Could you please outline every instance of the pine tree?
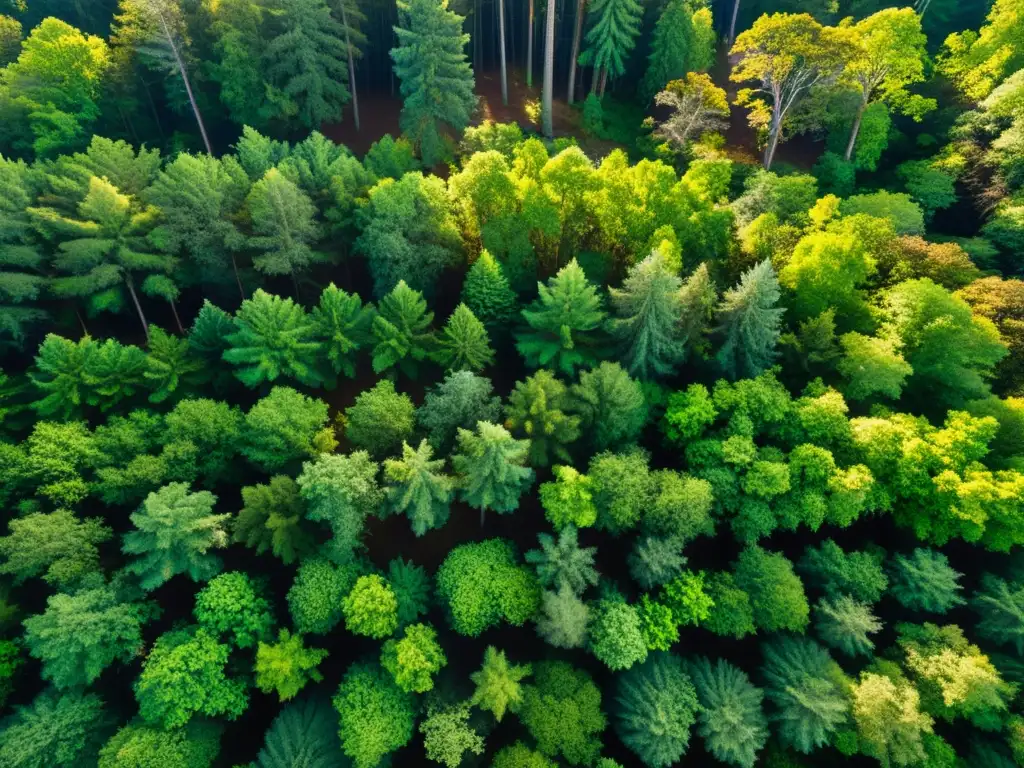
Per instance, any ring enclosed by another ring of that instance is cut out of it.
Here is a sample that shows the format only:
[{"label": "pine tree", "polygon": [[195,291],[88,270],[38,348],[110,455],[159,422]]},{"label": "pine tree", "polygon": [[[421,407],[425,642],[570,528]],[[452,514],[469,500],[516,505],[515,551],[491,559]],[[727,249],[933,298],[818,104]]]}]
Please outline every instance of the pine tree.
[{"label": "pine tree", "polygon": [[778,281],[770,261],[766,259],[743,274],[739,285],[726,292],[717,310],[720,321],[718,331],[724,338],[716,358],[723,371],[732,379],[755,377],[770,366],[776,355],[775,347],[781,332],[781,322],[784,309],[775,307],[781,295]]},{"label": "pine tree", "polygon": [[632,379],[618,363],[603,362],[594,368],[581,373],[579,383],[573,386],[571,392],[574,410],[580,414],[582,424],[591,436],[591,443],[596,450],[603,450],[618,447],[636,441],[648,418],[648,408],[640,383]]},{"label": "pine tree", "polygon": [[480,509],[482,526],[486,510],[491,509],[503,515],[518,509],[520,497],[533,481],[534,473],[526,464],[530,441],[514,439],[504,427],[481,421],[476,426],[475,432],[460,428],[458,432],[458,453],[452,457],[453,468],[464,478],[460,496],[471,506]]},{"label": "pine tree", "polygon": [[506,426],[515,434],[520,434],[529,441],[529,458],[531,463],[538,466],[546,466],[554,458],[570,461],[567,446],[579,437],[580,417],[567,413],[571,405],[568,388],[548,370],[539,370],[524,381],[517,382],[506,407]]},{"label": "pine tree", "polygon": [[297,764],[309,768],[337,768],[337,756],[341,749],[338,737],[337,715],[328,702],[317,697],[307,696],[283,709],[273,721],[265,736],[265,742],[256,759],[256,768],[294,768]]},{"label": "pine tree", "polygon": [[539,549],[529,551],[525,553],[525,561],[535,567],[541,586],[559,591],[566,586],[576,594],[582,594],[586,588],[597,584],[599,575],[594,566],[596,547],[579,547],[577,529],[570,525],[562,529],[559,533],[557,539],[548,534],[542,533],[538,534]]},{"label": "pine tree", "polygon": [[432,446],[424,438],[416,449],[411,448],[407,442],[402,445],[402,459],[387,459],[384,463],[384,476],[388,485],[386,489],[386,503],[389,513],[408,515],[415,536],[421,536],[429,530],[442,527],[448,521],[450,504],[454,494],[454,483],[452,478],[444,473],[444,459],[434,459]]},{"label": "pine tree", "polygon": [[246,204],[255,235],[249,239],[250,246],[261,253],[253,257],[253,265],[260,272],[270,275],[289,275],[297,282],[297,275],[314,264],[326,262],[327,256],[313,248],[322,233],[315,219],[317,209],[307,195],[275,168],[268,171],[263,178],[254,184],[246,200]]},{"label": "pine tree", "polygon": [[447,0],[411,0],[399,3],[399,25],[394,28],[399,44],[391,52],[395,73],[399,78],[403,104],[401,122],[402,132],[415,143],[425,166],[433,166],[449,154],[441,126],[448,126],[460,135],[468,124],[477,105],[474,76],[463,50],[470,37],[462,32],[464,18],[449,10]]},{"label": "pine tree", "polygon": [[311,531],[307,530],[303,517],[304,509],[298,486],[292,478],[284,475],[275,475],[266,485],[244,486],[241,490],[243,505],[232,525],[233,540],[254,549],[257,555],[269,550],[285,564],[289,564],[313,551],[315,542]]},{"label": "pine tree", "polygon": [[714,314],[714,309],[717,298],[716,288],[710,276],[707,263],[703,261],[684,283],[681,290],[682,317],[679,339],[690,350],[703,356],[706,354],[708,346],[707,336]]},{"label": "pine tree", "polygon": [[695,10],[690,0],[671,0],[664,8],[657,22],[652,39],[647,69],[642,82],[640,93],[648,102],[671,81],[681,79],[689,72],[707,69],[714,61],[714,32],[711,26],[711,10],[703,7]]},{"label": "pine tree", "polygon": [[421,293],[412,289],[402,280],[381,300],[378,314],[373,318],[372,329],[376,343],[373,350],[373,370],[379,374],[397,365],[404,374],[415,378],[419,363],[427,359],[436,345],[435,333],[430,328],[434,314],[428,311],[426,302]]},{"label": "pine tree", "polygon": [[34,305],[41,298],[46,282],[44,271],[44,257],[35,244],[30,220],[26,211],[34,197],[29,168],[24,162],[0,158],[0,345],[21,348],[25,345],[32,326],[39,324],[48,318],[48,313]]},{"label": "pine tree", "polygon": [[493,714],[499,723],[507,711],[516,712],[522,701],[522,689],[521,682],[533,672],[530,665],[518,665],[509,663],[504,651],[499,650],[492,646],[488,646],[485,651],[482,667],[477,671],[471,674],[470,678],[476,687],[471,700],[472,704]]},{"label": "pine tree", "polygon": [[202,361],[197,356],[192,354],[188,339],[171,336],[157,326],[150,326],[150,339],[147,360],[147,367],[144,374],[148,387],[153,390],[149,397],[150,402],[161,403],[173,397],[180,398],[196,387],[204,378]]},{"label": "pine tree", "polygon": [[720,659],[713,664],[706,658],[699,658],[689,664],[689,670],[702,708],[698,718],[698,733],[702,736],[709,751],[720,761],[743,768],[753,768],[757,760],[757,754],[764,746],[768,738],[767,720],[763,711],[763,692],[751,683],[746,673],[737,667]]},{"label": "pine tree", "polygon": [[585,38],[587,45],[580,59],[581,64],[592,66],[594,70],[591,91],[603,97],[607,76],[618,77],[625,73],[627,60],[634,47],[640,28],[643,12],[642,4],[637,0],[593,0],[588,11],[591,22],[591,26]]},{"label": "pine tree", "polygon": [[349,84],[348,51],[345,41],[345,28],[333,17],[325,0],[274,0],[270,4],[270,12],[280,25],[280,31],[270,38],[264,53],[269,78],[292,102],[291,107],[305,127],[314,129],[325,123],[340,121],[344,105],[350,100]]},{"label": "pine tree", "polygon": [[597,332],[605,318],[601,300],[594,285],[589,282],[578,262],[574,259],[545,284],[538,284],[539,297],[522,314],[529,328],[518,334],[516,346],[528,365],[535,368],[550,367],[566,375],[573,375],[577,366],[596,363]]},{"label": "pine tree", "polygon": [[314,337],[314,326],[304,309],[290,299],[266,293],[261,288],[249,299],[243,302],[235,317],[235,331],[225,338],[231,347],[223,353],[224,360],[236,366],[235,376],[247,386],[254,387],[275,381],[282,376],[292,378],[309,386],[317,386],[323,379],[318,367],[321,345]]},{"label": "pine tree", "polygon": [[128,565],[128,570],[138,575],[143,589],[154,590],[178,573],[185,573],[194,581],[206,581],[219,572],[222,566],[220,558],[208,550],[226,546],[228,538],[225,528],[230,515],[211,513],[217,497],[206,491],[190,493],[185,483],[171,483],[148,496],[138,511],[132,513],[131,519],[136,529],[125,534],[122,549],[126,554],[139,556]]},{"label": "pine tree", "polygon": [[630,375],[643,379],[671,376],[685,359],[688,350],[679,335],[683,313],[682,280],[668,270],[664,256],[657,248],[644,260],[630,269],[621,289],[609,288],[615,316],[608,325],[611,333],[621,344],[620,360]]},{"label": "pine tree", "polygon": [[649,589],[668,582],[681,573],[688,560],[682,553],[683,542],[680,538],[648,535],[637,539],[628,560],[630,575],[643,589]]},{"label": "pine tree", "polygon": [[582,647],[586,639],[590,615],[590,607],[576,595],[568,585],[563,585],[557,592],[547,591],[542,592],[540,610],[535,618],[537,625],[537,633],[544,641],[556,648],[570,649]]},{"label": "pine tree", "polygon": [[501,265],[485,248],[480,254],[468,271],[462,290],[462,301],[491,332],[500,332],[506,329],[513,319],[516,306],[516,297],[503,273]]},{"label": "pine tree", "polygon": [[653,653],[643,665],[634,667],[618,678],[615,702],[615,726],[620,739],[649,768],[665,768],[679,761],[688,749],[691,729],[700,708],[695,688],[680,658],[671,653]]},{"label": "pine tree", "polygon": [[875,644],[868,635],[881,631],[883,625],[872,613],[870,607],[847,596],[842,596],[833,600],[820,600],[815,607],[816,620],[815,627],[817,634],[825,644],[851,656],[871,654]]},{"label": "pine tree", "polygon": [[145,237],[155,224],[156,209],[138,207],[130,196],[122,194],[107,180],[91,177],[89,191],[78,209],[78,219],[68,218],[51,208],[29,208],[39,230],[59,241],[60,254],[54,261],[55,269],[62,275],[53,279],[50,290],[59,297],[88,297],[90,309],[94,312],[121,307],[120,287],[126,288],[148,339],[148,323],[143,313],[136,289],[136,281],[146,274],[171,272],[175,267],[175,259],[166,255],[148,252]]},{"label": "pine tree", "polygon": [[353,379],[356,374],[354,358],[357,352],[372,341],[371,328],[376,311],[372,304],[363,304],[358,294],[350,294],[336,287],[333,282],[322,290],[318,305],[312,309],[310,318],[314,326],[314,335],[321,345],[323,355],[336,375],[342,375]]},{"label": "pine tree", "polygon": [[1016,583],[1011,583],[987,573],[982,580],[982,589],[973,597],[972,606],[979,614],[981,618],[977,628],[980,635],[1000,645],[1012,645],[1020,655],[1024,655],[1024,590]]},{"label": "pine tree", "polygon": [[219,160],[211,156],[181,153],[162,170],[145,194],[146,200],[158,208],[160,222],[150,238],[165,252],[186,257],[186,282],[221,285],[234,279],[241,299],[247,298],[235,253],[243,249],[247,240],[238,227],[238,218],[252,184],[242,166],[230,155]]},{"label": "pine tree", "polygon": [[957,605],[962,605],[966,602],[960,593],[963,589],[959,582],[962,575],[950,566],[946,556],[935,550],[917,547],[909,557],[898,554],[893,558],[889,593],[906,608],[944,614]]},{"label": "pine tree", "polygon": [[484,325],[465,304],[460,303],[448,320],[438,342],[438,349],[435,355],[436,360],[448,370],[481,370],[494,362],[494,352],[490,345],[489,335]]},{"label": "pine tree", "polygon": [[417,411],[417,419],[421,427],[427,431],[430,444],[447,453],[459,428],[472,430],[479,421],[498,423],[501,412],[501,399],[493,394],[493,386],[490,380],[468,371],[457,371],[448,374],[445,379],[427,392],[423,404]]},{"label": "pine tree", "polygon": [[776,707],[775,719],[778,724],[778,735],[783,744],[805,754],[829,742],[831,735],[847,718],[849,703],[841,686],[842,672],[823,647],[809,638],[784,636],[770,641],[763,646],[765,662],[762,672],[767,684],[767,697]]}]

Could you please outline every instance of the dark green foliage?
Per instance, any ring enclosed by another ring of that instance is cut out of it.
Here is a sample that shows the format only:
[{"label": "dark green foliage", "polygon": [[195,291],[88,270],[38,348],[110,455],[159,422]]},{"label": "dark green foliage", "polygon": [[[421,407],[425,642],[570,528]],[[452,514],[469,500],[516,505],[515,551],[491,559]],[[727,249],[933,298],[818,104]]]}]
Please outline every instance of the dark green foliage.
[{"label": "dark green foliage", "polygon": [[596,292],[595,286],[588,282],[581,267],[574,259],[545,284],[538,284],[539,297],[522,314],[528,328],[517,335],[517,348],[530,367],[550,367],[570,377],[579,366],[596,362],[597,333],[605,317],[600,296]]},{"label": "dark green foliage", "polygon": [[120,601],[114,588],[97,583],[84,588],[73,595],[59,594],[49,596],[45,613],[24,619],[25,643],[31,655],[43,662],[42,676],[61,689],[83,687],[92,684],[107,667],[117,661],[124,663],[132,660],[142,647],[141,625],[148,616],[146,608],[139,604]]},{"label": "dark green foliage", "polygon": [[165,453],[170,453],[173,446],[180,445],[183,453],[194,450],[196,470],[205,482],[212,485],[225,477],[231,470],[243,432],[243,418],[238,409],[223,402],[205,399],[188,399],[180,402],[165,416],[166,434]]},{"label": "dark green foliage", "polygon": [[826,539],[817,547],[808,547],[797,566],[809,584],[824,591],[828,597],[833,598],[848,595],[859,601],[869,604],[878,603],[890,582],[882,566],[882,555],[869,552],[846,552],[830,539]]},{"label": "dark green foliage", "polygon": [[195,714],[212,717],[223,716],[231,720],[241,716],[248,704],[245,683],[225,676],[229,652],[228,646],[217,642],[213,636],[201,629],[195,631],[177,630],[165,633],[158,638],[148,655],[135,685],[140,715],[148,723],[161,725],[169,729],[185,726]]},{"label": "dark green foliage", "polygon": [[408,395],[396,393],[393,382],[384,380],[377,383],[375,387],[360,394],[353,405],[345,411],[346,423],[346,437],[357,447],[366,449],[376,456],[382,456],[391,453],[411,436],[414,426],[414,406]]},{"label": "dark green foliage", "polygon": [[536,579],[530,570],[519,564],[515,547],[508,541],[501,539],[490,539],[482,542],[460,545],[451,550],[436,574],[438,596],[445,602],[452,627],[461,634],[476,637],[486,629],[504,620],[519,627],[532,617],[538,606],[540,591]]},{"label": "dark green foliage", "polygon": [[395,139],[390,134],[386,134],[371,145],[364,158],[364,165],[369,172],[379,179],[387,178],[400,179],[407,173],[419,169],[419,164],[415,158],[413,145],[406,139],[401,137]]},{"label": "dark green foliage", "polygon": [[367,258],[374,281],[374,294],[382,298],[402,280],[413,289],[432,295],[437,281],[444,268],[456,262],[461,250],[459,232],[448,193],[441,178],[409,172],[397,180],[386,178],[369,190],[369,202],[359,213],[362,223],[362,231],[355,243],[356,250]]},{"label": "dark green foliage", "polygon": [[494,332],[504,332],[515,316],[516,297],[503,273],[500,263],[485,249],[480,254],[468,271],[462,290],[462,301],[484,325]]},{"label": "dark green foliage", "polygon": [[477,423],[475,433],[459,428],[458,433],[458,453],[452,456],[452,466],[461,477],[460,497],[471,506],[480,510],[482,523],[485,511],[491,509],[503,515],[517,510],[520,497],[532,483],[534,476],[533,470],[525,466],[529,445],[528,440],[517,440],[503,427],[482,421]]},{"label": "dark green foliage", "polygon": [[449,156],[443,131],[449,127],[457,134],[462,132],[469,123],[477,102],[474,90],[474,75],[463,51],[470,37],[462,32],[464,18],[450,10],[444,0],[411,0],[400,7],[399,26],[394,27],[399,46],[390,51],[403,99],[403,108],[400,120],[403,133],[416,145],[425,166],[432,166]]},{"label": "dark green foliage", "polygon": [[947,557],[936,550],[917,548],[909,557],[897,554],[893,560],[889,593],[908,609],[937,613],[944,613],[956,606],[967,602],[958,594],[962,589],[959,583],[961,575],[950,566]]},{"label": "dark green foliage", "polygon": [[310,558],[300,565],[293,584],[287,594],[289,609],[296,630],[300,633],[312,633],[325,634],[335,627],[342,619],[342,603],[360,575],[358,566],[351,564],[339,567],[322,558]]},{"label": "dark green foliage", "polygon": [[652,768],[666,768],[679,760],[688,750],[691,729],[700,708],[695,688],[680,659],[673,654],[657,653],[651,655],[645,663],[630,670],[618,678],[615,701],[615,728],[620,738],[637,756],[643,764]]},{"label": "dark green foliage", "polygon": [[883,625],[871,612],[870,606],[858,602],[847,596],[841,596],[832,600],[820,600],[815,607],[815,629],[819,637],[825,644],[850,656],[871,654],[875,644],[868,635],[880,631]]},{"label": "dark green foliage", "polygon": [[735,578],[737,586],[749,595],[755,624],[760,628],[769,631],[788,630],[803,631],[809,623],[809,608],[801,580],[794,574],[792,563],[781,554],[769,552],[754,545],[744,550],[735,564]]},{"label": "dark green foliage", "polygon": [[465,304],[459,304],[455,311],[449,318],[438,341],[438,349],[435,356],[437,361],[448,370],[481,370],[494,363],[494,354],[486,328],[482,323]]},{"label": "dark green foliage", "polygon": [[606,719],[601,710],[601,693],[588,674],[574,668],[566,662],[547,661],[535,664],[532,684],[523,687],[523,701],[518,716],[536,742],[538,751],[553,758],[561,756],[569,765],[590,765],[601,750],[601,734],[606,726]]},{"label": "dark green foliage", "polygon": [[313,551],[315,540],[303,519],[304,506],[301,499],[298,485],[290,477],[278,475],[271,478],[269,483],[241,488],[243,505],[232,525],[233,541],[243,543],[260,554],[269,550],[287,565]]},{"label": "dark green foliage", "polygon": [[777,724],[777,733],[782,743],[804,754],[828,742],[832,734],[846,719],[849,705],[844,694],[842,672],[823,647],[808,638],[782,636],[763,645],[765,661],[762,673],[765,680],[767,697],[774,706],[772,718]]},{"label": "dark green foliage", "polygon": [[592,66],[597,71],[602,71],[615,78],[624,74],[627,57],[634,47],[636,38],[639,33],[643,11],[642,6],[637,0],[599,0],[591,4],[588,14],[592,21],[590,28],[585,37],[586,46],[580,59],[581,64]]},{"label": "dark green foliage", "polygon": [[411,695],[404,692],[395,684],[388,673],[376,664],[354,664],[348,669],[333,699],[333,704],[338,713],[340,738],[343,752],[350,758],[356,768],[372,768],[390,753],[405,745],[413,736],[415,712]]},{"label": "dark green foliage", "polygon": [[322,376],[317,367],[321,348],[314,335],[314,325],[303,308],[289,299],[269,294],[260,289],[251,299],[244,301],[235,318],[236,331],[225,338],[231,347],[223,353],[224,360],[236,366],[235,374],[246,386],[256,387],[283,377],[292,378],[311,387],[321,383]]},{"label": "dark green foliage", "polygon": [[396,366],[407,376],[415,377],[420,363],[428,359],[436,343],[434,332],[430,328],[434,314],[427,311],[426,302],[421,293],[411,288],[401,279],[393,290],[381,299],[378,315],[373,318],[372,332],[376,342],[373,351],[373,370],[379,374]]},{"label": "dark green foliage", "polygon": [[384,475],[386,483],[386,506],[389,513],[408,515],[415,536],[421,536],[429,530],[442,527],[448,521],[450,504],[454,495],[454,479],[444,473],[444,459],[433,459],[433,449],[426,440],[422,440],[415,450],[403,442],[401,459],[387,459],[384,463]]},{"label": "dark green foliage", "polygon": [[1024,611],[1021,607],[1024,602],[1024,591],[1015,583],[1009,583],[990,574],[983,576],[982,589],[973,597],[972,606],[981,616],[977,627],[979,634],[996,643],[1003,645],[1012,645],[1017,651],[1018,655],[1024,654]]},{"label": "dark green foliage", "polygon": [[206,491],[190,492],[185,483],[172,483],[148,495],[139,510],[130,516],[136,529],[125,534],[122,550],[127,554],[139,556],[128,565],[129,570],[139,576],[141,586],[147,590],[155,589],[177,574],[186,574],[194,581],[206,581],[218,573],[222,566],[220,558],[208,550],[226,546],[228,537],[225,527],[230,515],[211,513],[217,497]]},{"label": "dark green foliage", "polygon": [[205,721],[192,721],[182,728],[169,731],[133,720],[117,732],[104,746],[99,755],[98,768],[209,768],[217,757],[220,749],[221,726]]},{"label": "dark green foliage", "polygon": [[316,697],[306,697],[283,709],[275,719],[266,733],[264,745],[256,759],[256,768],[295,768],[298,764],[310,768],[340,768],[344,765],[338,734],[338,726],[336,714],[327,702]]},{"label": "dark green foliage", "polygon": [[755,634],[754,614],[749,595],[738,586],[732,574],[727,572],[714,572],[707,577],[705,587],[707,596],[714,602],[707,618],[703,623],[703,627],[716,634],[741,638],[748,634]]},{"label": "dark green foliage", "polygon": [[251,648],[268,636],[273,623],[269,602],[261,595],[260,586],[252,582],[245,572],[234,571],[214,577],[196,596],[194,615],[199,626],[215,636],[227,636],[230,643],[238,648]]},{"label": "dark green foliage", "polygon": [[69,587],[99,569],[99,554],[97,546],[111,539],[111,531],[96,518],[81,520],[68,510],[58,510],[52,513],[34,513],[9,521],[10,534],[0,539],[0,573],[14,576],[17,583],[29,577],[40,576],[51,585]]},{"label": "dark green foliage", "polygon": [[618,363],[603,362],[595,368],[581,372],[579,383],[572,387],[573,408],[581,415],[583,425],[591,435],[591,442],[597,450],[611,449],[635,441],[647,420],[648,411],[641,385],[632,379]]},{"label": "dark green foliage", "polygon": [[349,294],[332,283],[323,289],[317,306],[313,308],[310,317],[313,327],[313,333],[320,345],[320,353],[327,361],[335,375],[343,375],[350,378],[356,375],[355,360],[356,353],[371,343],[371,328],[375,310],[371,304],[364,305],[358,294]]},{"label": "dark green foliage", "polygon": [[448,374],[444,380],[426,393],[423,404],[417,411],[417,419],[421,427],[427,430],[430,443],[440,451],[447,450],[454,441],[459,428],[473,430],[479,421],[495,423],[499,421],[501,410],[500,398],[494,396],[491,381],[468,371],[457,371]]},{"label": "dark green foliage", "polygon": [[340,120],[344,106],[350,99],[344,27],[334,17],[328,4],[323,0],[299,0],[285,3],[277,0],[270,3],[271,10],[280,25],[280,29],[263,52],[267,65],[267,74],[288,100],[288,112],[296,114],[304,126],[313,129],[324,123]]},{"label": "dark green foliage", "polygon": [[580,418],[567,412],[573,405],[568,388],[548,370],[541,370],[521,382],[517,382],[506,405],[506,426],[515,433],[524,437],[529,441],[529,453],[530,463],[539,466],[546,466],[555,458],[569,462],[570,457],[566,446],[579,438]]},{"label": "dark green foliage", "polygon": [[83,765],[95,765],[98,751],[114,726],[113,720],[104,710],[103,702],[96,694],[66,693],[48,690],[37,696],[30,704],[16,708],[12,714],[0,721],[0,764],[14,768],[76,768]]},{"label": "dark green foliage", "polygon": [[717,311],[719,318],[719,331],[723,339],[716,358],[723,371],[732,379],[757,376],[770,366],[775,357],[775,347],[779,337],[784,309],[775,306],[781,295],[777,278],[770,262],[765,260],[744,273],[739,284],[725,293]]},{"label": "dark green foliage", "polygon": [[243,455],[266,471],[271,472],[281,469],[290,463],[318,454],[317,441],[327,422],[327,406],[319,400],[305,396],[290,388],[277,386],[273,388],[268,395],[255,404],[246,415],[244,440],[240,450]]},{"label": "dark green foliage", "polygon": [[698,731],[712,754],[722,762],[747,768],[752,768],[757,760],[757,754],[764,746],[768,737],[767,719],[762,708],[763,692],[751,683],[745,672],[729,663],[720,659],[713,663],[707,658],[698,658],[688,666],[701,707],[698,719]]},{"label": "dark green foliage", "polygon": [[582,594],[587,587],[598,584],[599,575],[594,566],[596,547],[583,548],[579,547],[577,529],[569,524],[559,532],[557,539],[546,533],[538,534],[539,549],[525,552],[525,561],[534,566],[541,586],[558,591],[565,587],[577,594]]},{"label": "dark green foliage", "polygon": [[683,543],[679,538],[647,535],[637,539],[628,560],[631,577],[642,587],[647,589],[661,585],[670,580],[681,572],[688,559],[682,554]]},{"label": "dark green foliage", "polygon": [[599,601],[595,606],[588,628],[588,649],[611,670],[616,671],[627,669],[647,658],[648,652],[646,641],[637,609],[618,596]]},{"label": "dark green foliage", "polygon": [[430,578],[424,568],[397,557],[388,564],[387,580],[395,594],[398,603],[397,614],[399,626],[405,626],[415,621],[419,616],[427,613],[431,605],[432,587]]},{"label": "dark green foliage", "polygon": [[578,648],[584,645],[591,612],[589,606],[580,599],[568,585],[562,585],[557,592],[542,591],[540,605],[536,619],[538,634],[549,644],[557,648]]}]

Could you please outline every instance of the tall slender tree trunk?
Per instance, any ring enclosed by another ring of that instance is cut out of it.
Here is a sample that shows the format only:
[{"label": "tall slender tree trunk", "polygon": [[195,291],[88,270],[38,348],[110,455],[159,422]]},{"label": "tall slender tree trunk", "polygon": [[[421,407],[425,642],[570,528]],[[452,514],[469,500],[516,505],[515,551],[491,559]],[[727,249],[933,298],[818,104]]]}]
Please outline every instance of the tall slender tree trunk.
[{"label": "tall slender tree trunk", "polygon": [[781,120],[777,121],[773,118],[772,125],[767,146],[766,146],[764,158],[764,168],[769,171],[773,162],[779,141],[781,132]]},{"label": "tall slender tree trunk", "polygon": [[608,71],[606,67],[602,68],[600,81],[598,95],[599,100],[604,98],[608,75]]},{"label": "tall slender tree trunk", "polygon": [[855,147],[857,138],[861,124],[863,115],[866,109],[868,101],[868,97],[866,93],[860,104],[853,123],[850,136],[844,157],[847,162],[851,160]]},{"label": "tall slender tree trunk", "polygon": [[550,138],[553,134],[553,86],[555,31],[556,0],[547,0],[547,14],[545,22],[545,55],[543,81],[542,106],[542,126],[544,135]]},{"label": "tall slender tree trunk", "polygon": [[234,274],[236,278],[236,282],[239,289],[242,302],[247,299],[242,282],[240,278],[240,274],[234,254],[232,251],[230,255]]},{"label": "tall slender tree trunk", "polygon": [[147,344],[149,343],[150,338],[148,324],[137,295],[130,275],[126,273],[125,278],[125,282],[143,327]]},{"label": "tall slender tree trunk", "polygon": [[532,88],[533,56],[534,29],[535,25],[534,8],[534,0],[528,0],[528,31],[526,61],[526,83],[528,88]]},{"label": "tall slender tree trunk", "polygon": [[502,99],[504,107],[508,105],[508,90],[506,64],[505,33],[505,7],[504,0],[498,0],[498,8],[499,44],[501,79]]},{"label": "tall slender tree trunk", "polygon": [[346,0],[341,0],[339,6],[341,11],[342,21],[345,31],[345,39],[348,58],[349,83],[352,99],[354,123],[357,131],[360,131],[360,120],[358,103],[357,88],[355,79],[354,62],[354,57],[345,7]]},{"label": "tall slender tree trunk", "polygon": [[213,152],[199,108],[193,92],[185,65],[163,13],[157,10],[157,14],[164,34],[170,47],[183,82],[207,152],[212,157]]},{"label": "tall slender tree trunk", "polygon": [[591,87],[590,92],[596,94],[599,86],[600,79],[600,75],[602,71],[602,67],[594,67],[592,74]]},{"label": "tall slender tree trunk", "polygon": [[76,316],[82,328],[83,334],[85,336],[90,336],[89,332],[85,322],[77,306],[74,310]]},{"label": "tall slender tree trunk", "polygon": [[574,101],[575,85],[576,81],[577,63],[581,41],[582,31],[586,0],[577,0],[573,39],[570,60],[570,67],[567,92],[567,103],[571,105]]},{"label": "tall slender tree trunk", "polygon": [[144,78],[139,78],[147,98],[147,100],[162,143],[165,138],[165,134],[163,128],[155,102],[148,84]]},{"label": "tall slender tree trunk", "polygon": [[169,299],[169,304],[172,311],[173,316],[180,334],[183,336],[185,335],[185,329],[184,329],[174,301]]},{"label": "tall slender tree trunk", "polygon": [[730,46],[735,40],[737,19],[741,0],[734,0],[734,1],[729,30],[726,41]]}]

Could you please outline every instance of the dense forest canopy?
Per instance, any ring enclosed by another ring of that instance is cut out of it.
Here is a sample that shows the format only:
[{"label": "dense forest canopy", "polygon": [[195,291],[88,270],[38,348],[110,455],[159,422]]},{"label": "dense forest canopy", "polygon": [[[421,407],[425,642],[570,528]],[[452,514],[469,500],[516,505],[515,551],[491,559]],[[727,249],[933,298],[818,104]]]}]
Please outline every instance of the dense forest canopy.
[{"label": "dense forest canopy", "polygon": [[432,765],[504,768],[675,766],[1010,768],[1024,757],[1024,0],[920,0],[908,8],[873,0],[397,0],[0,0],[0,767],[18,768],[353,768]]}]

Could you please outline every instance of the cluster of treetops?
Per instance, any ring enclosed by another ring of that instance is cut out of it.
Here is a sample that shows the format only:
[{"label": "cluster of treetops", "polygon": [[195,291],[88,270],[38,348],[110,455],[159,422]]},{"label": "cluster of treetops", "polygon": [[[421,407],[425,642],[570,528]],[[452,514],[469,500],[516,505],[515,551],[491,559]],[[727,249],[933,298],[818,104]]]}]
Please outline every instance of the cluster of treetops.
[{"label": "cluster of treetops", "polygon": [[[915,10],[883,10],[858,22],[827,26],[805,14],[764,16],[737,37],[735,78],[761,87],[740,93],[773,163],[775,147],[821,115],[847,115],[827,129],[832,147],[810,174],[733,162],[717,136],[729,104],[708,77],[692,71],[653,88],[670,113],[637,146],[594,161],[571,139],[528,137],[514,124],[466,128],[446,180],[421,170],[453,151],[447,128],[462,128],[423,72],[470,69],[447,27],[463,23],[441,3],[413,0],[394,60],[406,100],[406,138],[381,138],[362,160],[317,133],[291,143],[247,127],[227,155],[156,150],[88,134],[141,79],[115,77],[113,48],[52,18],[39,25],[0,74],[0,322],[7,372],[0,383],[1,602],[0,607],[0,765],[18,768],[208,768],[254,757],[257,768],[435,763],[513,768],[668,766],[707,754],[723,764],[789,766],[863,756],[886,766],[1001,768],[1024,764],[1024,572],[1014,552],[1024,540],[1024,281],[1015,278],[1024,241],[1024,28],[1021,1],[997,0],[984,27],[948,40],[937,70],[974,105],[938,104],[911,90],[933,71]],[[196,118],[203,112],[177,2],[122,2],[121,28],[143,63],[164,60]],[[257,14],[276,30],[270,45],[316,67],[339,37],[314,25],[339,22],[327,5],[303,0]],[[444,527],[457,543],[435,570],[417,562],[415,547],[381,566],[366,529],[391,516],[423,538]],[[961,195],[985,204],[985,224],[969,239],[937,235],[931,223]],[[279,700],[262,749],[221,743],[229,723]],[[254,88],[300,115],[336,98],[307,77],[306,88]],[[517,515],[537,533],[535,549],[487,535],[488,515]],[[551,650],[537,658],[491,644],[508,627],[529,627]],[[923,120],[945,113],[939,137],[892,128],[892,112]],[[332,414],[322,390],[345,390],[373,369],[372,384]],[[689,567],[687,555],[711,544],[733,554],[705,569]],[[454,673],[463,637],[480,639],[472,674]],[[629,552],[619,577],[599,576],[600,551]],[[451,532],[453,510],[478,509],[483,526]],[[888,169],[883,158],[889,136],[914,158]],[[911,545],[884,550],[878,532],[899,531]],[[857,186],[856,171],[879,169],[882,188]],[[441,319],[429,307],[446,304],[461,280],[458,306]],[[717,659],[686,647],[719,636]],[[309,5],[311,25],[276,28]],[[117,327],[123,340],[90,336],[91,327]],[[205,13],[248,3],[189,3]],[[234,59],[260,79],[259,56]],[[201,303],[186,327],[177,310]],[[360,296],[352,263],[369,275]],[[338,656],[345,671],[323,679]]]}]

